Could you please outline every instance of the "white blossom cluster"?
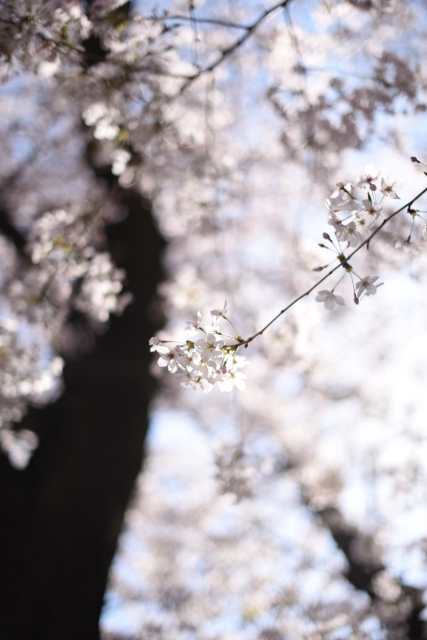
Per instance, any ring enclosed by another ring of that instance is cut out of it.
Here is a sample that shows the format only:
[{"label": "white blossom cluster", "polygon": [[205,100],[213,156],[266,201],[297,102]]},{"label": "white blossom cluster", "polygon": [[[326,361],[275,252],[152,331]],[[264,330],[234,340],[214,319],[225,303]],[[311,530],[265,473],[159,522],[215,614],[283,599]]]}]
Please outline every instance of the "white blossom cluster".
[{"label": "white blossom cluster", "polygon": [[[400,200],[398,193],[403,187],[403,183],[392,174],[380,178],[381,174],[372,164],[368,164],[355,184],[339,182],[330,197],[325,203],[329,211],[328,225],[333,226],[335,241],[328,233],[324,233],[323,238],[329,243],[318,246],[332,251],[345,271],[344,275],[331,290],[320,290],[316,297],[316,301],[323,303],[326,309],[330,310],[334,309],[335,305],[341,306],[345,304],[343,297],[334,293],[335,289],[348,273],[352,281],[354,301],[357,305],[364,296],[376,295],[378,287],[383,283],[377,283],[378,275],[359,276],[348,262],[349,256],[345,256],[345,250],[354,249],[351,255],[357,252],[359,246],[363,243],[369,242],[371,235],[385,219],[384,207],[388,199]],[[403,243],[399,241],[395,243],[396,249],[402,246],[410,248],[416,247],[411,241],[415,216],[420,214],[409,207],[409,211],[413,217],[412,225],[408,238]],[[319,272],[330,266],[332,262],[314,270]]]},{"label": "white blossom cluster", "polygon": [[94,226],[93,221],[84,219],[80,212],[67,211],[61,209],[50,212],[46,212],[33,223],[28,247],[31,252],[31,261],[49,272],[60,273],[70,278],[81,277],[85,273],[90,259],[95,254],[95,249],[92,245],[94,240]]},{"label": "white blossom cluster", "polygon": [[[337,183],[337,187],[326,202],[330,215],[327,223],[334,228],[337,239],[341,242],[346,242],[348,247],[355,247],[374,225],[383,221],[384,217],[383,209],[385,198],[400,199],[397,193],[404,185],[391,174],[379,181],[381,173],[372,165],[365,165],[364,173],[359,178],[355,185],[349,184]],[[345,219],[338,216],[343,212],[347,213]]]},{"label": "white blossom cluster", "polygon": [[128,292],[121,295],[123,287],[122,283],[125,277],[125,271],[114,266],[108,253],[97,253],[90,262],[84,276],[80,291],[74,302],[75,307],[100,322],[106,322],[112,312],[113,313],[120,315],[133,298],[132,294]]},{"label": "white blossom cluster", "polygon": [[[132,298],[131,294],[122,292],[125,272],[115,266],[108,252],[101,252],[105,221],[104,214],[111,218],[115,211],[86,203],[86,209],[73,202],[67,210],[63,208],[45,212],[35,220],[29,230],[26,244],[20,256],[6,237],[0,236],[1,266],[0,293],[7,320],[2,321],[0,352],[0,445],[15,466],[24,467],[37,444],[37,438],[25,431],[12,429],[13,423],[19,422],[26,413],[28,403],[45,404],[59,387],[62,370],[61,359],[54,353],[58,347],[66,353],[67,345],[79,340],[78,335],[70,337],[66,323],[71,311],[75,309],[86,315],[94,326],[107,321],[111,313],[120,314]],[[21,333],[33,335],[32,342],[24,348]]]},{"label": "white blossom cluster", "polygon": [[17,323],[10,320],[1,320],[0,325],[0,442],[2,446],[10,455],[12,463],[19,467],[24,467],[37,443],[36,437],[28,432],[14,432],[9,427],[10,423],[19,422],[25,414],[28,401],[43,402],[45,398],[50,397],[58,384],[58,378],[61,374],[63,363],[61,358],[55,357],[44,367],[40,361],[40,350],[35,344],[25,345],[20,343]]},{"label": "white blossom cluster", "polygon": [[52,316],[57,316],[58,310],[69,305],[88,315],[98,322],[107,322],[110,313],[121,313],[132,300],[131,293],[122,294],[125,271],[115,267],[108,252],[99,253],[96,249],[97,237],[103,224],[98,212],[82,213],[79,209],[67,211],[60,209],[50,212],[46,212],[34,223],[28,245],[32,261],[38,268],[29,272],[24,280],[16,280],[11,283],[10,295],[17,313],[39,318],[43,315],[48,323]]},{"label": "white blossom cluster", "polygon": [[[340,182],[326,203],[329,213],[328,224],[334,228],[335,240],[327,233],[323,233],[323,237],[329,244],[318,244],[336,255],[331,262],[313,270],[319,272],[336,263],[327,275],[288,305],[259,331],[245,340],[238,334],[230,336],[219,331],[218,322],[221,317],[234,329],[233,325],[226,316],[227,305],[221,310],[210,311],[215,319],[212,327],[202,327],[200,311],[195,322],[187,322],[187,330],[200,330],[204,335],[200,339],[179,344],[172,350],[156,337],[150,338],[151,351],[159,352],[158,366],[167,368],[170,373],[178,373],[185,376],[182,386],[201,387],[208,393],[216,382],[222,391],[231,391],[234,385],[244,390],[244,375],[238,372],[240,357],[236,355],[239,347],[247,346],[290,308],[338,270],[342,268],[345,272],[331,290],[323,289],[318,291],[315,301],[323,303],[327,311],[346,304],[343,297],[334,292],[347,275],[351,279],[354,303],[358,305],[363,297],[375,295],[380,285],[377,275],[360,276],[349,262],[350,258],[372,239],[380,227],[405,208],[412,217],[412,223],[408,237],[404,244],[413,247],[411,240],[416,216],[425,221],[419,211],[411,206],[424,192],[414,198],[411,203],[385,216],[383,209],[387,199],[400,200],[398,193],[404,185],[391,174],[382,179],[373,165],[366,165],[363,173],[355,184]],[[398,240],[394,246],[399,249],[402,244]],[[415,157],[412,161],[422,165]],[[349,254],[345,255],[346,250],[352,250]]]},{"label": "white blossom cluster", "polygon": [[92,24],[82,6],[81,2],[71,0],[66,2],[57,2],[50,0],[41,4],[30,0],[19,0],[15,2],[1,2],[0,38],[2,45],[0,49],[0,56],[16,69],[23,65],[27,68],[35,67],[41,75],[51,75],[59,70],[61,65],[58,53],[73,53],[74,48],[78,50],[79,43],[90,35]]},{"label": "white blossom cluster", "polygon": [[160,354],[157,363],[159,367],[166,368],[171,374],[177,374],[183,378],[181,385],[195,389],[201,387],[205,393],[209,393],[216,383],[221,392],[231,392],[234,386],[244,391],[246,376],[238,370],[248,364],[244,357],[237,355],[239,345],[240,335],[234,337],[221,331],[219,327],[220,318],[232,325],[226,316],[227,306],[225,302],[223,309],[210,311],[213,317],[212,324],[203,327],[201,323],[202,319],[201,312],[198,312],[196,321],[188,322],[186,330],[189,334],[197,334],[194,339],[178,344],[173,350],[166,346],[166,342],[156,337],[150,339],[151,351]]}]

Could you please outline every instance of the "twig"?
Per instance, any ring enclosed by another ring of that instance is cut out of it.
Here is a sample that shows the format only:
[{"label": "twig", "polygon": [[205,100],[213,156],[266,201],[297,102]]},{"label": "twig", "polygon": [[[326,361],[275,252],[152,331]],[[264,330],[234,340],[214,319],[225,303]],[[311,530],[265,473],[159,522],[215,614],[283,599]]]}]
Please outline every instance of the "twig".
[{"label": "twig", "polygon": [[266,10],[260,15],[256,21],[249,26],[244,27],[246,32],[231,45],[222,51],[218,58],[208,66],[189,77],[187,81],[182,86],[178,94],[179,95],[183,93],[191,84],[203,74],[211,72],[225,60],[229,56],[239,48],[265,19],[265,18],[278,9],[282,8],[284,9],[292,0],[283,0],[270,8]]},{"label": "twig", "polygon": [[[247,30],[251,29],[251,25],[245,25],[237,23],[231,22],[225,20],[212,18],[203,18],[195,17],[194,19],[197,23],[204,24],[211,24],[228,28]],[[171,20],[184,21],[186,22],[194,20],[191,17],[182,15],[168,15],[159,17],[157,16],[144,16],[142,19],[152,21],[161,21],[163,22]]]},{"label": "twig", "polygon": [[36,35],[37,35],[44,41],[48,43],[53,44],[57,47],[65,47],[80,54],[85,53],[84,47],[75,46],[65,41],[59,41],[49,37],[44,34],[40,31],[37,31]]},{"label": "twig", "polygon": [[389,216],[357,247],[347,256],[344,256],[343,264],[341,262],[332,269],[316,283],[304,293],[299,296],[283,309],[270,321],[260,330],[247,339],[241,340],[236,343],[235,347],[246,346],[250,344],[255,338],[263,334],[266,329],[270,327],[273,323],[300,300],[307,296],[331,275],[341,267],[345,268],[344,264],[347,264],[349,259],[350,259],[366,245],[368,245],[374,236],[394,217],[405,209],[409,207],[423,195],[427,192],[427,187],[411,200]]}]

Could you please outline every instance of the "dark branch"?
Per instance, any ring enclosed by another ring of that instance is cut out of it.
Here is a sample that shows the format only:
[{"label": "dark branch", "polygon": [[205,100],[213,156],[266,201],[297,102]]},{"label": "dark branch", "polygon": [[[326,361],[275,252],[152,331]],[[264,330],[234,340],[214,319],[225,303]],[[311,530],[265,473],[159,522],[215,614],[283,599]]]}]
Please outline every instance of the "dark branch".
[{"label": "dark branch", "polygon": [[211,24],[228,28],[246,30],[250,30],[252,25],[245,25],[220,19],[212,18],[204,18],[194,17],[194,19],[189,16],[179,15],[166,15],[161,17],[155,16],[147,16],[142,18],[148,21],[159,21],[163,22],[175,20],[177,21],[194,22],[194,21],[199,24]]},{"label": "dark branch", "polygon": [[403,585],[399,580],[400,594],[394,601],[384,599],[375,587],[375,576],[386,568],[376,556],[375,547],[371,538],[346,523],[339,511],[334,508],[327,508],[316,512],[330,531],[335,541],[346,557],[349,565],[345,575],[348,580],[356,589],[365,591],[369,595],[376,613],[387,630],[387,636],[391,639],[400,638],[407,640],[422,640],[427,638],[427,633],[425,625],[421,617],[421,613],[424,607],[422,599],[423,595],[423,590]]},{"label": "dark branch", "polygon": [[270,8],[266,10],[260,15],[256,21],[249,26],[245,27],[245,33],[231,45],[222,51],[219,57],[207,67],[190,76],[180,89],[179,94],[181,94],[197,79],[203,74],[211,72],[223,62],[227,58],[243,45],[250,36],[265,19],[268,16],[280,8],[284,8],[289,4],[291,0],[283,0]]}]

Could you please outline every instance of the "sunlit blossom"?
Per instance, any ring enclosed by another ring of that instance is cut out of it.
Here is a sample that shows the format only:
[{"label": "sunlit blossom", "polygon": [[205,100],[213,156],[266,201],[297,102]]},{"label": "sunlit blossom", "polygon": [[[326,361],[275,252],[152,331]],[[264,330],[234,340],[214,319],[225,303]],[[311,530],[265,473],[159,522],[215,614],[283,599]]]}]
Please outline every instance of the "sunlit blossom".
[{"label": "sunlit blossom", "polygon": [[397,195],[397,191],[401,190],[404,186],[403,182],[397,180],[393,174],[389,174],[385,179],[383,177],[381,180],[381,192],[385,197],[389,197],[393,199],[399,199],[401,198]]},{"label": "sunlit blossom", "polygon": [[367,164],[364,169],[364,174],[359,179],[357,185],[361,187],[370,189],[371,191],[375,191],[377,188],[375,184],[379,177],[381,173],[371,164]]}]

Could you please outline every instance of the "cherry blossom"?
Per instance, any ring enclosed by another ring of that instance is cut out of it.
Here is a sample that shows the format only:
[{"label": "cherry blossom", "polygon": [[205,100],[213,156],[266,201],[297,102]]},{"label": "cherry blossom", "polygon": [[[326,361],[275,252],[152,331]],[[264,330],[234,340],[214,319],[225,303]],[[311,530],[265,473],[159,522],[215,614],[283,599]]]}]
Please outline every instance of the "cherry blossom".
[{"label": "cherry blossom", "polygon": [[241,390],[244,390],[246,386],[244,380],[246,379],[246,375],[232,369],[227,372],[219,383],[219,386],[222,391],[228,392],[232,391],[233,387],[236,387]]},{"label": "cherry blossom", "polygon": [[157,362],[160,367],[167,367],[171,373],[175,373],[178,369],[177,358],[178,357],[176,351],[172,351],[167,347],[163,346],[159,346],[156,350],[160,355]]},{"label": "cherry blossom", "polygon": [[405,240],[397,240],[394,245],[396,249],[401,249],[406,253],[413,253],[417,254],[420,250],[418,245],[416,243],[412,242],[410,238],[409,238]]},{"label": "cherry blossom", "polygon": [[[338,182],[337,188],[331,193],[330,199],[326,200],[326,205],[331,211],[336,212],[340,210],[344,211],[349,210],[353,210],[357,208],[357,204],[355,198],[355,188],[352,183],[343,184]],[[335,200],[337,202],[331,202],[331,200]]]},{"label": "cherry blossom", "polygon": [[[352,221],[345,225],[341,223],[334,225],[337,239],[341,241],[347,241],[352,248],[358,245],[362,238],[362,235],[356,229],[356,223]],[[327,224],[331,224],[329,220],[329,219]]]},{"label": "cherry blossom", "polygon": [[357,212],[357,217],[364,220],[369,227],[376,222],[382,219],[382,204],[375,204],[369,200],[366,199],[362,201],[363,208]]},{"label": "cherry blossom", "polygon": [[150,347],[150,351],[153,352],[157,351],[159,344],[160,346],[160,341],[158,337],[157,336],[153,336],[155,337],[150,338],[149,343]]},{"label": "cherry blossom", "polygon": [[363,294],[368,295],[376,295],[378,287],[382,285],[380,284],[378,285],[374,284],[378,278],[378,276],[367,276],[359,280],[356,284],[357,296],[359,300]]},{"label": "cherry blossom", "polygon": [[380,175],[380,174],[372,164],[366,164],[364,171],[364,175],[361,176],[358,181],[357,186],[370,189],[371,191],[375,191],[377,188],[374,181],[377,181]]},{"label": "cherry blossom", "polygon": [[393,174],[389,174],[385,179],[383,177],[381,180],[381,192],[385,197],[389,197],[393,199],[399,199],[401,198],[397,195],[397,191],[403,188],[404,185],[403,182],[397,180]]},{"label": "cherry blossom", "polygon": [[225,300],[223,307],[221,310],[217,310],[217,309],[210,311],[211,315],[219,317],[225,317],[225,315],[227,312],[227,301]]},{"label": "cherry blossom", "polygon": [[209,333],[206,337],[202,339],[195,342],[195,348],[199,353],[201,358],[207,362],[211,360],[217,360],[219,356],[222,361],[222,355],[221,348],[224,344],[224,341],[219,339],[215,334]]},{"label": "cherry blossom", "polygon": [[221,332],[219,323],[222,319],[230,323],[223,314],[227,306],[225,304],[222,312],[215,316],[215,333],[208,327],[201,326],[201,315],[199,311],[196,323],[189,323],[193,331],[198,324],[199,339],[180,343],[172,350],[163,343],[157,336],[150,339],[150,350],[159,353],[157,363],[162,368],[167,368],[170,373],[177,374],[182,386],[195,389],[200,388],[206,393],[210,392],[216,384],[221,391],[230,392],[234,386],[243,390],[245,385],[243,381],[246,377],[237,370],[247,365],[247,360],[242,356],[236,354],[240,346],[238,337],[232,338]]},{"label": "cherry blossom", "polygon": [[186,333],[192,334],[196,332],[200,329],[202,316],[200,311],[198,311],[197,314],[197,319],[194,321],[187,321],[187,325],[185,329]]},{"label": "cherry blossom", "polygon": [[316,301],[324,303],[326,309],[331,310],[337,305],[341,306],[345,305],[344,299],[340,296],[336,295],[332,292],[327,290],[323,290],[318,292],[316,296]]}]

